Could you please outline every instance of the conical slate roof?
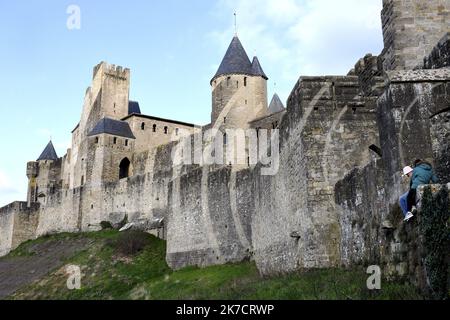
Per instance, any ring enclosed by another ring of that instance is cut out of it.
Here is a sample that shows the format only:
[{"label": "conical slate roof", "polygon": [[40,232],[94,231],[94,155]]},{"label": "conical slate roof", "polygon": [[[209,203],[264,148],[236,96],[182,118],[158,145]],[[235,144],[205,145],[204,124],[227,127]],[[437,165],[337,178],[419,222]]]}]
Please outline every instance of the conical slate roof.
[{"label": "conical slate roof", "polygon": [[211,82],[216,78],[222,75],[231,74],[245,74],[252,75],[252,65],[249,58],[238,37],[236,35],[232,40],[232,41],[222,61],[217,72],[211,81]]},{"label": "conical slate roof", "polygon": [[275,93],[273,97],[269,106],[269,109],[270,113],[275,113],[280,112],[285,110],[284,106],[281,100],[277,94]]},{"label": "conical slate roof", "polygon": [[264,72],[261,66],[257,57],[256,56],[253,58],[252,67],[252,74],[256,76],[260,76],[267,80],[268,80],[268,78]]},{"label": "conical slate roof", "polygon": [[128,138],[135,139],[135,137],[128,123],[124,121],[121,121],[108,118],[103,118],[98,122],[94,128],[87,136],[94,136],[100,134],[109,134],[122,137]]},{"label": "conical slate roof", "polygon": [[52,141],[50,141],[40,156],[37,160],[38,161],[48,160],[52,160],[54,161],[58,159],[57,153],[56,152],[52,143]]}]

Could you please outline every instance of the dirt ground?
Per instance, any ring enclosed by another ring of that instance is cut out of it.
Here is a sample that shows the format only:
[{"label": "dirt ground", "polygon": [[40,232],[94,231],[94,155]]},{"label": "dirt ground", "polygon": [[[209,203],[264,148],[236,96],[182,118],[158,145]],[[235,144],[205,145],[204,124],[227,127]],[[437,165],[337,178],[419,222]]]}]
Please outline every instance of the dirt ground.
[{"label": "dirt ground", "polygon": [[6,298],[24,286],[30,284],[64,265],[64,260],[85,249],[92,241],[85,239],[70,240],[57,240],[33,245],[28,250],[31,255],[22,257],[8,257],[0,258],[0,300]]}]

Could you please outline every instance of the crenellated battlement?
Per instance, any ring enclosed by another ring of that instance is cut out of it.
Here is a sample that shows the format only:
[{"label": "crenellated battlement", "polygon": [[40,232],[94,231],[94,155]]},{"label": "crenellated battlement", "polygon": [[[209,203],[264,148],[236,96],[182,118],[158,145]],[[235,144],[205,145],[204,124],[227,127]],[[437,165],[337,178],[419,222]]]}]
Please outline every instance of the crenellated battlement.
[{"label": "crenellated battlement", "polygon": [[94,67],[93,74],[93,79],[95,79],[99,71],[100,71],[104,74],[120,79],[124,80],[128,80],[130,75],[130,69],[119,66],[102,61],[97,65]]}]

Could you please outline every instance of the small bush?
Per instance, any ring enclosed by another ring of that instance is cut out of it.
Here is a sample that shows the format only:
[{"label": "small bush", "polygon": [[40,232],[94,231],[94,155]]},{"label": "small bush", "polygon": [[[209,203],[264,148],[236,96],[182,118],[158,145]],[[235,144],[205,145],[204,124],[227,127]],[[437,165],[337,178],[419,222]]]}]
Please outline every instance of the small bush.
[{"label": "small bush", "polygon": [[100,224],[100,225],[102,229],[102,230],[106,230],[113,229],[113,227],[111,223],[107,221],[102,221]]},{"label": "small bush", "polygon": [[130,230],[122,233],[119,236],[116,240],[113,246],[114,246],[117,253],[127,256],[131,256],[136,254],[140,252],[147,246],[151,243],[151,239],[150,235],[144,232],[140,231],[134,231]]}]

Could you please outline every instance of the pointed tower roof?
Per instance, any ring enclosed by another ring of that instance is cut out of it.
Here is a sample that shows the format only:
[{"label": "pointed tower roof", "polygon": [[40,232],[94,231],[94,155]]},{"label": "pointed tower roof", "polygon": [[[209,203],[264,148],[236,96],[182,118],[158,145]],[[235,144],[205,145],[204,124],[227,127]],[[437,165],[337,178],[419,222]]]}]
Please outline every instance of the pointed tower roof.
[{"label": "pointed tower roof", "polygon": [[140,107],[138,102],[133,101],[129,101],[128,110],[128,114],[141,114],[141,112]]},{"label": "pointed tower roof", "polygon": [[277,94],[275,93],[273,97],[269,106],[269,110],[271,114],[279,112],[286,110],[281,100]]},{"label": "pointed tower roof", "polygon": [[54,161],[58,159],[58,157],[53,145],[52,141],[50,141],[40,156],[37,160],[38,161],[48,160],[52,160]]},{"label": "pointed tower roof", "polygon": [[213,83],[214,79],[222,75],[233,74],[245,74],[252,75],[252,65],[249,58],[238,37],[234,36],[228,49],[221,63],[217,72],[211,81]]},{"label": "pointed tower roof", "polygon": [[253,58],[252,67],[252,74],[256,76],[260,76],[264,78],[266,80],[268,80],[268,78],[264,72],[257,57],[256,56]]}]

